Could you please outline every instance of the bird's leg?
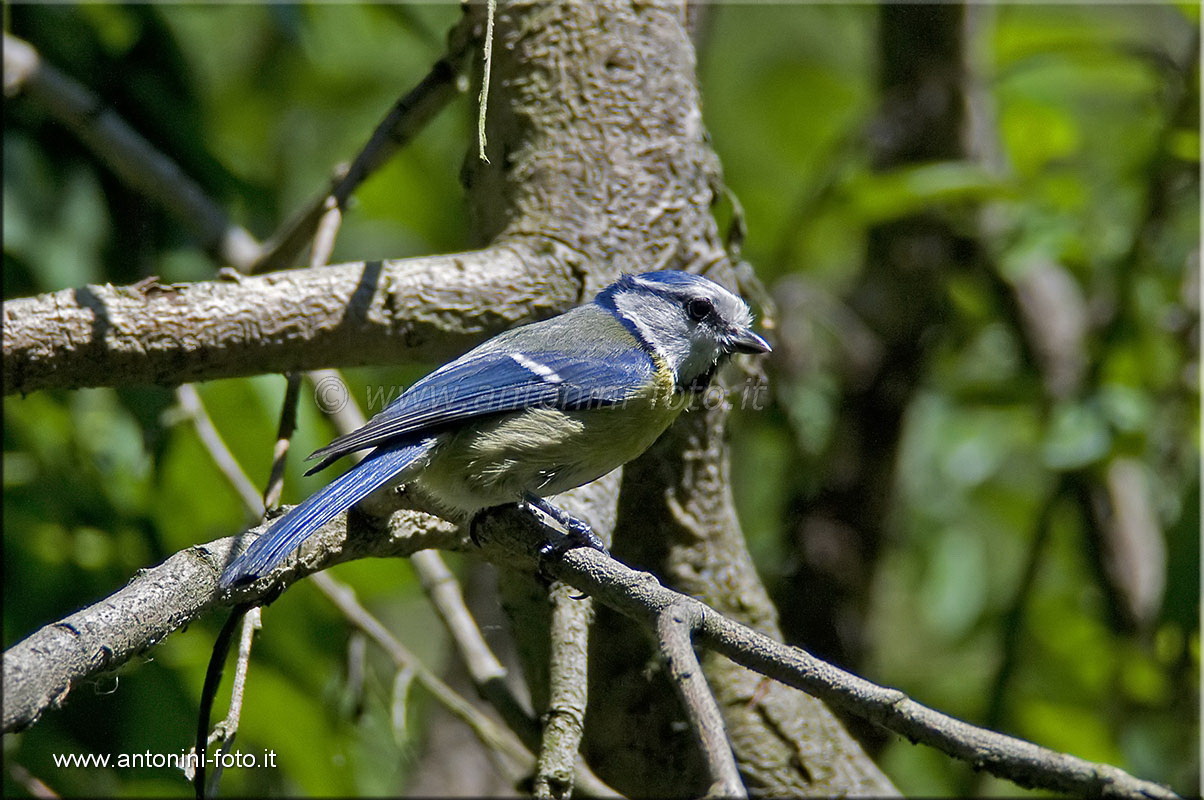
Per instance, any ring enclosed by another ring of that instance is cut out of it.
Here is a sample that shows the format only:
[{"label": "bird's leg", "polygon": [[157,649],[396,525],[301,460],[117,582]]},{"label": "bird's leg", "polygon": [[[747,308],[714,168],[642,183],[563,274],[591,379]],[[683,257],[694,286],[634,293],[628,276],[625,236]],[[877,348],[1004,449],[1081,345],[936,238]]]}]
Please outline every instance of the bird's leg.
[{"label": "bird's leg", "polygon": [[468,531],[471,541],[479,548],[481,544],[478,531],[478,525],[488,509],[484,509],[473,514],[468,523]]},{"label": "bird's leg", "polygon": [[565,535],[554,541],[545,542],[539,549],[540,559],[558,558],[569,550],[580,547],[589,547],[604,553],[608,552],[604,544],[588,523],[549,503],[544,499],[528,492],[519,503],[520,509],[537,516],[541,514],[552,520],[565,530]]}]

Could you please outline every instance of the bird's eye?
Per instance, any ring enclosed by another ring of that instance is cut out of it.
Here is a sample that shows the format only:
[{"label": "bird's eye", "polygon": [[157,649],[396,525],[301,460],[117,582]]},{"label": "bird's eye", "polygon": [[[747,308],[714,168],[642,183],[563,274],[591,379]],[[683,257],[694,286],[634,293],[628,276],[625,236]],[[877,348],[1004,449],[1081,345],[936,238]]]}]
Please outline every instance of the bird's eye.
[{"label": "bird's eye", "polygon": [[697,321],[701,321],[714,312],[714,306],[710,300],[703,298],[694,298],[687,302],[685,308],[689,317],[693,320]]}]

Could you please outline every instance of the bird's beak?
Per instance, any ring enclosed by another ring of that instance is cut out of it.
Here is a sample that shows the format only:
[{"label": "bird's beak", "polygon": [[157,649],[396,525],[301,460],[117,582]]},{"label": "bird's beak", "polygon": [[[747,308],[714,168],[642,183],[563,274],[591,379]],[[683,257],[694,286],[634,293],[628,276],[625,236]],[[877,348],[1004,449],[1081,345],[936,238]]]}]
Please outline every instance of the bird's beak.
[{"label": "bird's beak", "polygon": [[729,346],[733,352],[748,354],[761,354],[771,352],[771,346],[761,337],[749,329],[737,330],[729,340]]}]

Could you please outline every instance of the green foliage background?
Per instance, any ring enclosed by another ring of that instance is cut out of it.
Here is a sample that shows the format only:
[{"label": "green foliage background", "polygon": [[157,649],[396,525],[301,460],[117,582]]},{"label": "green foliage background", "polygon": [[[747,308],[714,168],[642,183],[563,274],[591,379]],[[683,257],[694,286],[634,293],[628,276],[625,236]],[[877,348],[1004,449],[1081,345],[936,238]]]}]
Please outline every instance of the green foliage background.
[{"label": "green foliage background", "polygon": [[[1145,464],[1170,557],[1162,611],[1145,632],[1133,633],[1113,619],[1077,508],[1056,504],[1019,629],[1016,669],[1003,706],[1002,728],[1053,748],[1117,765],[1190,794],[1199,793],[1199,425],[1198,420],[1199,120],[1169,107],[1172,68],[1198,33],[1198,5],[1003,6],[972,43],[987,72],[1006,167],[997,174],[967,163],[930,164],[882,174],[871,171],[865,133],[877,106],[875,5],[715,5],[700,64],[706,123],[749,224],[744,254],[770,289],[795,276],[838,298],[862,272],[867,228],[924,208],[970,226],[972,209],[989,203],[1005,232],[987,245],[1005,282],[1037,254],[1066,266],[1093,306],[1123,307],[1120,323],[1088,341],[1093,377],[1083,396],[1050,406],[990,283],[966,273],[946,276],[955,320],[930,357],[909,409],[892,492],[890,534],[866,599],[869,655],[860,672],[971,722],[984,719],[1007,621],[1044,505],[1061,474],[1129,454]],[[350,159],[388,107],[439,56],[455,5],[6,5],[6,28],[33,43],[47,60],[91,88],[263,238],[325,185],[336,162]],[[180,549],[237,531],[250,520],[164,388],[140,386],[7,397],[4,404],[4,645],[118,588],[135,572]],[[418,690],[397,710],[390,667],[375,653],[359,690],[346,685],[347,625],[304,581],[268,609],[255,653],[237,750],[277,752],[277,770],[230,770],[223,781],[229,793],[397,794],[415,765],[427,701]],[[159,275],[163,282],[208,280],[216,268],[174,220],[117,181],[62,127],[20,97],[4,104],[4,297]],[[56,768],[55,753],[179,752],[189,746],[205,663],[219,620],[208,620],[168,639],[144,661],[75,691],[67,704],[26,733],[4,737],[5,756],[61,794],[181,795],[191,791],[179,773],[164,769]],[[840,366],[820,359],[801,375],[776,376],[771,409],[741,414],[734,427],[736,494],[751,547],[771,588],[792,562],[782,516],[801,463],[820,466],[833,457]],[[333,260],[397,257],[464,248],[468,240],[457,172],[473,137],[472,103],[460,102],[361,188],[339,238]],[[205,383],[199,390],[222,435],[254,481],[265,481],[284,383],[279,375]],[[370,608],[435,668],[447,655],[407,564],[389,561],[337,567]],[[906,793],[1019,792],[904,741],[890,741],[881,754],[885,769]],[[309,452],[334,433],[304,400],[294,452]],[[352,385],[405,385],[425,367],[353,370]],[[1184,175],[1154,218],[1146,212],[1154,175],[1168,165]],[[820,352],[838,352],[839,320],[809,320]],[[284,499],[294,503],[326,479],[305,477],[292,459]],[[1191,77],[1189,109],[1199,107],[1198,68]],[[6,770],[5,795],[27,793]]]}]

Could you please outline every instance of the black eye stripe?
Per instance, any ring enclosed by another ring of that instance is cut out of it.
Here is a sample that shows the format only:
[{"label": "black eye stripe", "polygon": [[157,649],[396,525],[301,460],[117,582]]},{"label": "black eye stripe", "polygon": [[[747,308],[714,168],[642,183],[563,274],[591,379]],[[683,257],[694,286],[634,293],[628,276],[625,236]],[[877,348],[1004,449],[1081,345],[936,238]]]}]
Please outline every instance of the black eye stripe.
[{"label": "black eye stripe", "polygon": [[714,305],[710,300],[703,298],[692,298],[686,302],[685,307],[688,316],[695,321],[700,321],[711,315],[714,311]]}]

